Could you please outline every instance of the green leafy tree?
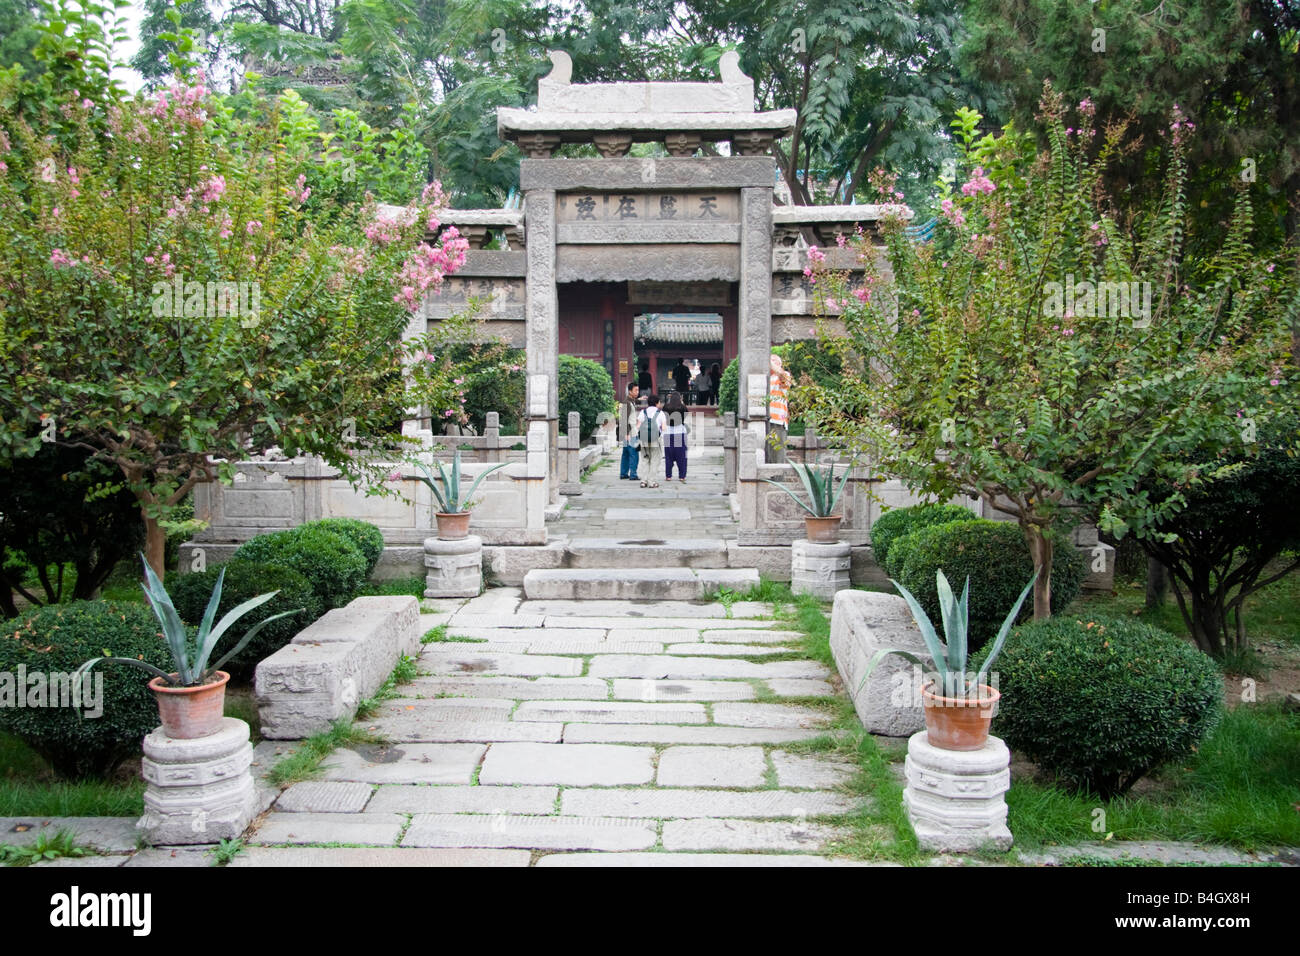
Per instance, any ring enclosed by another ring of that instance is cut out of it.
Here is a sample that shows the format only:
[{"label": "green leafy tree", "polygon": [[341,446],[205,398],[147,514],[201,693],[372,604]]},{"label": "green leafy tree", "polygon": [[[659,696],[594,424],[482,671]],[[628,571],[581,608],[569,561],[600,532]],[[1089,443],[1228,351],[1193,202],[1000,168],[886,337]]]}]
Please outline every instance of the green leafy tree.
[{"label": "green leafy tree", "polygon": [[[1087,102],[1071,121],[1060,97],[1048,91],[1041,104],[1049,152],[1038,155],[1029,136],[978,136],[979,114],[964,110],[955,125],[969,175],[958,194],[941,200],[944,218],[934,243],[916,243],[901,230],[905,220],[887,208],[884,228],[895,280],[885,283],[873,271],[865,287],[851,291],[818,249],[810,254],[821,308],[841,310],[846,334],[822,336],[855,372],[841,386],[803,388],[820,430],[875,452],[880,466],[928,495],[970,494],[1016,516],[1035,560],[1034,617],[1049,617],[1053,547],[1050,528],[1067,520],[1072,504],[1099,516],[1101,530],[1145,536],[1187,503],[1183,491],[1197,476],[1187,459],[1197,450],[1239,448],[1254,439],[1254,430],[1295,402],[1287,334],[1297,287],[1296,262],[1255,256],[1251,246],[1251,207],[1245,191],[1238,189],[1233,217],[1213,258],[1189,257],[1185,251],[1187,122],[1175,113],[1170,164],[1159,203],[1133,232],[1122,228],[1100,184],[1106,163],[1125,147],[1121,126],[1094,134]],[[1176,493],[1156,501],[1142,485],[1155,476],[1170,482]],[[870,268],[874,253],[854,242]]]}]

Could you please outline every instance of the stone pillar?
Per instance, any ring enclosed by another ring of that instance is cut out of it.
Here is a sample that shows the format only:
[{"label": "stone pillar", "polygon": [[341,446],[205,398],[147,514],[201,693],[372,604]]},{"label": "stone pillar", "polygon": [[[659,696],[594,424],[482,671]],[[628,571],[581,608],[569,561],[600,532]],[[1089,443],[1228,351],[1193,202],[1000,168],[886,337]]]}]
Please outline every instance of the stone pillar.
[{"label": "stone pillar", "polygon": [[487,412],[485,418],[485,425],[483,435],[483,462],[495,463],[504,460],[500,439],[499,412]]},{"label": "stone pillar", "polygon": [[559,495],[574,496],[582,494],[580,453],[581,449],[581,433],[580,412],[570,411],[567,417],[566,432],[561,441],[559,473]]},{"label": "stone pillar", "polygon": [[424,564],[427,569],[424,597],[431,598],[477,597],[483,589],[482,562],[482,539],[476,535],[470,535],[462,539],[445,540],[434,537],[426,538],[424,542]]},{"label": "stone pillar", "polygon": [[[558,366],[559,348],[555,237],[556,193],[554,189],[530,189],[525,192],[525,212],[529,238],[526,248],[526,367],[529,378],[529,420],[541,418],[548,422],[549,440],[548,487],[551,503],[558,501],[557,463],[556,456],[558,441]],[[544,411],[540,394],[534,395],[534,387],[545,390]],[[538,376],[545,376],[545,384],[541,385]]]},{"label": "stone pillar", "polygon": [[906,786],[903,797],[904,807],[923,849],[938,852],[968,852],[987,846],[1005,851],[1011,847],[1014,839],[1006,824],[1007,809],[1004,796],[1010,784],[1010,752],[1001,739],[991,736],[979,751],[956,751],[940,749],[930,744],[924,730],[909,737],[908,752],[905,764]]},{"label": "stone pillar", "polygon": [[144,797],[144,813],[136,825],[149,845],[211,844],[240,836],[258,812],[257,792],[250,769],[253,753],[248,726],[244,721],[226,716],[218,733],[195,739],[170,739],[159,726],[143,739],[142,774],[148,785]]},{"label": "stone pillar", "polygon": [[823,600],[833,600],[836,592],[850,588],[851,545],[847,541],[824,544],[801,539],[793,542],[791,548],[792,570],[791,587],[794,594],[811,594]]},{"label": "stone pillar", "polygon": [[723,446],[724,450],[724,494],[736,494],[737,486],[737,475],[738,441],[736,425],[736,414],[732,412],[725,412],[724,419]]},{"label": "stone pillar", "polygon": [[750,376],[762,376],[765,394],[771,345],[771,281],[772,265],[771,236],[772,186],[741,188],[741,275],[738,304],[739,330],[738,379],[738,416],[743,423],[756,418],[766,419],[766,409],[752,407],[749,400]]}]

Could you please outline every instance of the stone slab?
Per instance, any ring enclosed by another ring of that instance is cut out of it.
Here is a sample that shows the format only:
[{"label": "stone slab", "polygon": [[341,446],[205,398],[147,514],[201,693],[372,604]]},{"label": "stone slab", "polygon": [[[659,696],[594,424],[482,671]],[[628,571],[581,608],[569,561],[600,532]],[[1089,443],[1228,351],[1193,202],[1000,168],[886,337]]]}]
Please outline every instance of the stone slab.
[{"label": "stone slab", "polygon": [[816,662],[786,661],[765,663],[742,660],[702,657],[626,655],[603,655],[592,660],[587,676],[612,678],[623,677],[657,679],[730,678],[734,679],[788,677],[821,679],[828,675],[826,669]]},{"label": "stone slab", "polygon": [[448,629],[454,631],[459,628],[537,628],[543,626],[543,617],[537,614],[523,613],[469,614],[458,611],[452,618]]},{"label": "stone slab", "polygon": [[515,847],[561,849],[590,849],[610,851],[644,849],[654,845],[657,835],[653,821],[613,818],[517,815],[417,814],[402,841],[402,846],[473,847]]},{"label": "stone slab", "polygon": [[663,845],[666,850],[749,850],[818,851],[826,842],[844,835],[844,831],[827,825],[802,822],[764,822],[740,819],[685,819],[667,821],[663,828]]},{"label": "stone slab", "polygon": [[398,814],[361,813],[357,814],[323,813],[283,813],[273,812],[264,817],[248,840],[249,844],[300,844],[335,843],[388,846],[395,844],[405,824],[405,818]]},{"label": "stone slab", "polygon": [[689,508],[625,507],[609,507],[604,510],[603,520],[610,522],[644,521],[659,524],[666,524],[670,522],[689,522],[693,519]]},{"label": "stone slab", "polygon": [[457,646],[434,644],[426,647],[419,660],[421,670],[428,676],[462,675],[470,673],[509,676],[581,676],[584,663],[579,659],[533,654],[487,653],[474,650],[472,645]]},{"label": "stone slab", "polygon": [[653,776],[653,749],[648,747],[586,744],[502,743],[490,747],[479,775],[479,784],[558,784],[568,786],[611,786],[649,783]]},{"label": "stone slab", "polygon": [[833,788],[849,783],[856,770],[848,763],[829,759],[822,755],[797,754],[779,751],[772,751],[771,757],[779,787],[810,789],[816,790]]},{"label": "stone slab", "polygon": [[463,677],[435,677],[419,678],[400,688],[404,695],[428,698],[441,695],[471,697],[482,699],[497,698],[517,700],[566,699],[606,699],[609,695],[609,682],[596,678],[562,678],[542,677],[538,678],[467,676]]},{"label": "stone slab", "polygon": [[913,663],[897,656],[886,657],[868,677],[864,677],[868,663],[877,651],[884,648],[899,648],[913,653],[929,664],[930,658],[924,642],[903,598],[893,594],[848,590],[836,594],[832,615],[830,645],[838,670],[863,726],[871,733],[889,736],[907,737],[924,727],[924,717],[918,694],[919,675]]},{"label": "stone slab", "polygon": [[739,643],[717,643],[699,642],[684,644],[670,644],[665,647],[664,652],[671,655],[738,657],[760,657],[793,652],[794,648],[777,645],[758,645]]},{"label": "stone slab", "polygon": [[544,856],[535,864],[539,867],[693,867],[711,868],[760,867],[865,867],[898,865],[826,858],[821,856],[790,854],[716,853],[627,852],[623,853],[555,853]]},{"label": "stone slab", "polygon": [[453,721],[430,719],[428,715],[413,711],[384,717],[367,722],[365,727],[381,739],[393,743],[431,743],[512,741],[557,742],[562,738],[563,724],[501,721]]},{"label": "stone slab", "polygon": [[700,640],[712,644],[728,643],[745,644],[788,644],[798,647],[802,642],[805,636],[797,632],[773,629],[767,630],[755,628],[747,624],[737,628],[714,628],[712,623],[701,623]]},{"label": "stone slab", "polygon": [[[639,627],[642,620],[654,618],[673,618],[673,623],[660,625],[666,627],[690,625],[686,618],[726,619],[726,608],[718,602],[699,602],[607,600],[526,600],[520,607],[521,613],[549,618],[597,618],[606,617],[625,622],[629,619],[636,619]],[[561,626],[600,626],[576,622]]]},{"label": "stone slab", "polygon": [[47,868],[112,868],[125,867],[129,862],[131,857],[125,854],[97,855],[91,854],[80,857],[61,857],[50,860],[41,861],[31,864],[32,867]]},{"label": "stone slab", "polygon": [[815,728],[829,726],[832,718],[826,713],[810,708],[774,703],[720,703],[713,706],[713,719],[716,724],[750,727],[787,728]]},{"label": "stone slab", "polygon": [[650,639],[667,643],[675,643],[696,642],[700,640],[700,630],[679,627],[660,629],[645,629],[634,627],[624,627],[608,631],[606,639],[611,645],[623,642],[636,641]]},{"label": "stone slab", "polygon": [[660,756],[656,777],[657,785],[668,787],[759,787],[765,783],[766,761],[761,747],[683,746],[668,747]]},{"label": "stone slab", "polygon": [[511,629],[480,627],[461,627],[453,624],[448,627],[448,638],[451,643],[463,637],[475,641],[513,643],[521,641],[531,646],[537,646],[547,642],[602,642],[606,640],[606,630],[597,628]]},{"label": "stone slab", "polygon": [[520,704],[513,714],[514,721],[552,721],[594,723],[630,723],[707,724],[708,717],[703,704],[683,702],[601,701],[557,701],[527,701]]},{"label": "stone slab", "polygon": [[574,743],[718,744],[725,745],[767,744],[774,745],[821,736],[825,731],[809,729],[723,726],[635,725],[570,723],[565,725],[563,737],[566,745]]},{"label": "stone slab", "polygon": [[733,701],[754,699],[755,691],[751,684],[741,681],[713,680],[648,680],[621,678],[612,680],[614,698],[622,700],[637,700],[651,702],[667,700],[684,700],[707,701],[729,700]]},{"label": "stone slab", "polygon": [[524,578],[525,592],[531,600],[558,599],[668,599],[697,600],[720,587],[744,589],[759,583],[757,572],[751,570],[668,568],[638,568],[634,574],[623,568],[575,568],[531,571]]},{"label": "stone slab", "polygon": [[228,866],[239,868],[278,867],[334,867],[354,870],[399,867],[468,867],[529,866],[530,855],[527,851],[515,850],[446,848],[442,849],[372,848],[250,847],[236,856]]},{"label": "stone slab", "polygon": [[29,816],[25,817],[0,817],[0,842],[20,846],[32,845],[42,833],[52,836],[60,830],[73,832],[75,844],[92,848],[103,853],[117,853],[136,850],[138,840],[135,817],[91,817],[85,816],[63,817]]},{"label": "stone slab", "polygon": [[124,866],[130,868],[141,867],[172,868],[204,868],[216,865],[210,847],[152,847],[137,852],[125,860]]},{"label": "stone slab", "polygon": [[334,750],[323,762],[323,778],[327,781],[358,781],[364,784],[468,784],[486,749],[485,745],[472,743],[445,743],[439,744],[362,745]]},{"label": "stone slab", "polygon": [[808,679],[788,678],[777,678],[766,681],[768,688],[776,695],[782,697],[811,697],[834,696],[834,689],[830,683],[826,681]]},{"label": "stone slab", "polygon": [[553,786],[437,786],[392,785],[379,787],[368,808],[373,812],[425,813],[466,813],[497,814],[501,813],[546,814],[554,812],[559,789]]},{"label": "stone slab", "polygon": [[364,783],[316,781],[307,781],[291,785],[276,802],[275,809],[281,812],[323,812],[356,813],[364,809],[372,794],[374,788]]},{"label": "stone slab", "polygon": [[758,790],[747,792],[717,789],[671,789],[566,788],[561,797],[561,811],[566,814],[653,818],[657,819],[730,817],[739,818],[788,818],[803,819],[812,816],[843,814],[852,811],[859,801],[847,795],[827,792],[795,792],[784,790]]}]

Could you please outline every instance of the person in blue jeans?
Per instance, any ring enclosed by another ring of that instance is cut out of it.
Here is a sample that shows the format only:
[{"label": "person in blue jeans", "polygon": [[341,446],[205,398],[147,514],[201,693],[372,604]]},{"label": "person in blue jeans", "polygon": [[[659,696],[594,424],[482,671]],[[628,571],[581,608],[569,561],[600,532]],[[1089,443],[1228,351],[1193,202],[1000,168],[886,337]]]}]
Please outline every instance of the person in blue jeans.
[{"label": "person in blue jeans", "polygon": [[627,389],[625,400],[619,404],[619,429],[621,433],[623,444],[619,478],[623,480],[637,480],[639,462],[638,435],[636,420],[638,410],[639,386],[631,383]]}]

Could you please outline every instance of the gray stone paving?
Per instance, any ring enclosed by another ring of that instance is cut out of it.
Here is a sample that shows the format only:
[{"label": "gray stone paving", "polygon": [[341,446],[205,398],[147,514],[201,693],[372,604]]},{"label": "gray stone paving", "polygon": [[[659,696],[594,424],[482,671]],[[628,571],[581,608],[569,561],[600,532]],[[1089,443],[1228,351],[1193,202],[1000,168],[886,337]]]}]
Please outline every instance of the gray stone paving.
[{"label": "gray stone paving", "polygon": [[[797,653],[802,636],[779,627],[767,605],[749,605],[736,617],[720,604],[658,601],[526,601],[518,588],[501,588],[440,611],[451,618],[448,633],[476,639],[438,641],[422,647],[416,678],[359,725],[382,742],[341,748],[326,758],[319,778],[289,787],[252,836],[248,865],[277,865],[297,852],[316,862],[337,851],[319,844],[348,844],[353,859],[401,861],[401,853],[413,854],[532,851],[534,864],[570,853],[678,857],[674,850],[698,856],[730,860],[734,851],[772,855],[773,865],[806,865],[839,830],[824,821],[858,810],[863,800],[844,787],[848,772],[828,756],[788,752],[784,747],[824,734],[829,717],[815,708],[774,702],[782,696],[816,697],[832,693],[827,668],[808,660],[765,660],[769,655]],[[476,856],[444,858],[472,864]]]}]

